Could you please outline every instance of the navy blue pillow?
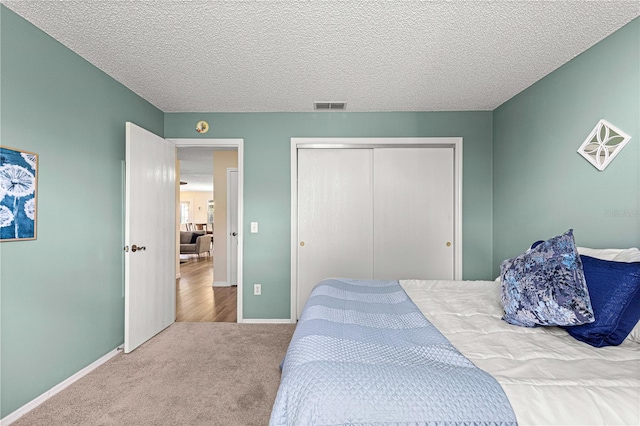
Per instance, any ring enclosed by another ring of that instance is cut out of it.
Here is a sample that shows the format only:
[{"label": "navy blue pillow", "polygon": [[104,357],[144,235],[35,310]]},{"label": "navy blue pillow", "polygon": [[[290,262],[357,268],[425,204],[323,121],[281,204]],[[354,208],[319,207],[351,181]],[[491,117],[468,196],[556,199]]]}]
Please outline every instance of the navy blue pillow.
[{"label": "navy blue pillow", "polygon": [[596,347],[620,345],[640,319],[640,262],[619,262],[604,260],[582,255],[581,260],[586,281],[595,317],[595,322],[577,326],[564,327],[568,333],[575,338]]},{"label": "navy blue pillow", "polygon": [[531,247],[529,248],[533,249],[540,245],[541,244],[545,242],[544,240],[539,240],[535,242],[531,245]]}]

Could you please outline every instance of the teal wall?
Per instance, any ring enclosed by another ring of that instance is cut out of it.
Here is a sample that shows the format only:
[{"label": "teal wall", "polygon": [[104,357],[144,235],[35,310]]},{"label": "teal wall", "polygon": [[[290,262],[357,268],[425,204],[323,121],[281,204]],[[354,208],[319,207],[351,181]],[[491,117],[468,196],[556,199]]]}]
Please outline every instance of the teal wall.
[{"label": "teal wall", "polygon": [[[640,246],[640,20],[638,18],[496,109],[493,116],[494,134],[494,192],[493,241],[494,274],[498,272],[501,260],[522,253],[533,241],[550,238],[573,227],[577,245],[593,247],[621,247]],[[602,117],[633,137],[629,143],[604,171],[600,172],[575,151]]]},{"label": "teal wall", "polygon": [[[345,113],[326,112],[318,113],[165,113],[165,138],[243,138],[245,143],[244,232],[243,308],[245,318],[290,318],[290,243],[291,213],[290,150],[292,137],[402,137],[463,136],[463,275],[465,279],[491,279],[492,199],[492,112],[439,112]],[[194,130],[198,120],[207,120],[212,127],[206,135],[200,135]],[[251,221],[260,222],[260,234],[250,234],[248,228]],[[252,283],[262,283],[262,296],[253,296]]]},{"label": "teal wall", "polygon": [[37,241],[1,242],[0,278],[1,282],[1,417],[5,416],[112,350],[123,342],[124,303],[123,298],[123,185],[122,162],[125,157],[125,121],[132,121],[160,135],[163,131],[163,113],[1,5],[0,30],[1,144],[39,153]]}]

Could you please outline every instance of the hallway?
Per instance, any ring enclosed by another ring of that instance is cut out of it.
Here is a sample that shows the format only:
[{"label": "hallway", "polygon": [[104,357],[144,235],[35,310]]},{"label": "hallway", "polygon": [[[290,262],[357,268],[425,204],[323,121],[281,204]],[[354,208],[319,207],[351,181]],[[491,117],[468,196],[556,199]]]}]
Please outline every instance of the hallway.
[{"label": "hallway", "polygon": [[181,278],[176,280],[176,322],[237,322],[237,287],[212,287],[213,277],[213,256],[194,257],[194,256],[181,260],[180,271]]}]

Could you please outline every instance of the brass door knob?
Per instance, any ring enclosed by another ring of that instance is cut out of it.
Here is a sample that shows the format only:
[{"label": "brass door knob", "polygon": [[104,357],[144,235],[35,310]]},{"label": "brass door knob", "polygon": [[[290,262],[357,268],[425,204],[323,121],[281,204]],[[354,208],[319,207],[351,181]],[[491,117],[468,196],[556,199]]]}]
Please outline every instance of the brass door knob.
[{"label": "brass door knob", "polygon": [[448,247],[449,247],[453,244],[451,242],[447,242],[446,245]]},{"label": "brass door knob", "polygon": [[300,246],[304,246],[305,244],[304,240],[303,242],[302,240],[300,243]]}]

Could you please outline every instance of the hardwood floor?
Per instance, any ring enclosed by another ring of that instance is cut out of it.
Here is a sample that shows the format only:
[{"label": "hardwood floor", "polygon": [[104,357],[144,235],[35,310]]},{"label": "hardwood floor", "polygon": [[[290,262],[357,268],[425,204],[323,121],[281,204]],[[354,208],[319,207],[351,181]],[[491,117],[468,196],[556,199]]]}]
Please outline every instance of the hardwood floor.
[{"label": "hardwood floor", "polygon": [[183,260],[188,261],[180,265],[180,279],[176,280],[176,321],[181,322],[236,322],[237,287],[212,287],[213,277],[212,256],[197,257],[193,256]]}]

